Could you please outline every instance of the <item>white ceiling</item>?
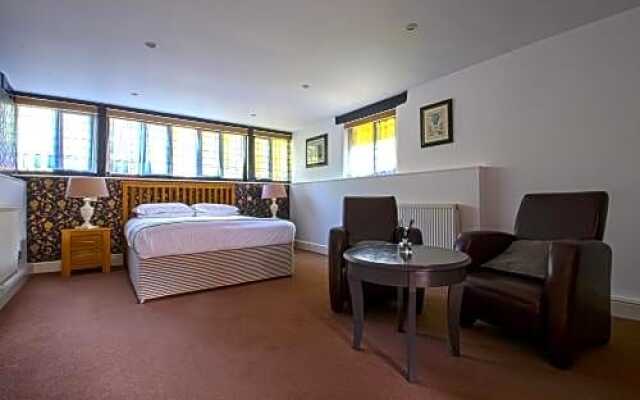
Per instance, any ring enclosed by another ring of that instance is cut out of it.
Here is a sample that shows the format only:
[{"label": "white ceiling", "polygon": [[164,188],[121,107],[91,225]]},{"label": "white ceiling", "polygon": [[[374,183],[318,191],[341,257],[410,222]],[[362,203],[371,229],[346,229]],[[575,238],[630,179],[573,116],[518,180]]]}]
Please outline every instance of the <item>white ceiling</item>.
[{"label": "white ceiling", "polygon": [[[307,122],[342,113],[397,93],[407,88],[493,57],[532,42],[639,5],[639,0],[239,0],[0,0],[0,67],[17,90],[49,94],[282,129],[295,129]],[[419,23],[418,31],[410,33],[403,29],[410,22]],[[142,44],[146,41],[156,41],[159,47],[151,51]],[[307,91],[300,87],[301,83],[312,84]],[[131,91],[141,92],[141,97],[130,96]]]}]

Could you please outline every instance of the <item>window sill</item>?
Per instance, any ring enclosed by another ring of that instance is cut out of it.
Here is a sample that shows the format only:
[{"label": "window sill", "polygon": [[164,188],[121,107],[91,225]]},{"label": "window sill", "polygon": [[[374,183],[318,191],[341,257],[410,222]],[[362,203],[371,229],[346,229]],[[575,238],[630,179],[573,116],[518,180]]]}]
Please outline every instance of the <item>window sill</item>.
[{"label": "window sill", "polygon": [[393,175],[397,175],[398,173],[395,169],[394,171],[378,173],[376,173],[368,175],[356,176],[346,175],[342,176],[342,179],[349,179],[366,178],[381,177]]},{"label": "window sill", "polygon": [[468,166],[464,166],[447,168],[426,170],[403,172],[398,172],[387,174],[370,175],[359,177],[339,177],[322,179],[312,180],[291,181],[291,185],[308,184],[327,182],[352,181],[353,180],[370,180],[405,176],[418,175],[428,173],[434,173],[456,171],[461,170],[486,168],[485,166],[477,165],[472,165]]}]

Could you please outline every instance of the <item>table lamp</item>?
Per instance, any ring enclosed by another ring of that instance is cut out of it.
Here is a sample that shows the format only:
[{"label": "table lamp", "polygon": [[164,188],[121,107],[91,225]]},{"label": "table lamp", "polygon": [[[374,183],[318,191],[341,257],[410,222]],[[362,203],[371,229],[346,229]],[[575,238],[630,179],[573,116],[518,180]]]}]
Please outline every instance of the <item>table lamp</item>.
[{"label": "table lamp", "polygon": [[278,206],[276,202],[277,198],[286,198],[287,196],[284,184],[267,184],[263,186],[262,193],[262,199],[271,199],[272,201],[270,208],[272,214],[272,218],[277,218]]},{"label": "table lamp", "polygon": [[91,203],[97,201],[97,197],[108,197],[109,195],[104,178],[80,177],[72,177],[68,180],[66,195],[67,198],[81,198],[84,200],[84,204],[80,210],[84,223],[76,228],[87,229],[96,228],[96,226],[90,223],[94,213],[94,208]]}]

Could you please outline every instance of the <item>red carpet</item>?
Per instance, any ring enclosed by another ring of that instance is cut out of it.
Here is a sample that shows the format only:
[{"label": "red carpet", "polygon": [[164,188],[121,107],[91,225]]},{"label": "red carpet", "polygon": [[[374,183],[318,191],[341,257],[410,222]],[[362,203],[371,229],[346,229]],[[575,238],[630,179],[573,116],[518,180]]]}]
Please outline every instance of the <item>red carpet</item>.
[{"label": "red carpet", "polygon": [[301,252],[297,253],[295,277],[211,291],[137,304],[125,272],[79,274],[66,281],[54,274],[35,276],[0,313],[0,399],[414,399],[494,398],[515,399],[607,399],[639,398],[640,380],[636,375],[640,364],[640,323],[616,319],[611,345],[585,353],[571,371],[560,371],[548,365],[532,347],[508,339],[496,330],[482,325],[462,332],[462,358],[449,357],[446,346],[443,291],[430,291],[426,315],[419,320],[419,384],[408,384],[398,370],[404,365],[403,336],[394,331],[394,310],[377,310],[368,314],[365,326],[365,352],[351,350],[350,317],[330,313],[327,296],[326,257]]}]

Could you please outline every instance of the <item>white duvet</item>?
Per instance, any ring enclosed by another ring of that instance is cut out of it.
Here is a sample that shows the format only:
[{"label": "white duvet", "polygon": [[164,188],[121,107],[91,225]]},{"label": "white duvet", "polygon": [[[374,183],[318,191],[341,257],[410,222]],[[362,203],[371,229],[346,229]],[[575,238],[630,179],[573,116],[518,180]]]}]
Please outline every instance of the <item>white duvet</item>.
[{"label": "white duvet", "polygon": [[135,251],[139,258],[144,259],[171,255],[190,254],[212,251],[244,248],[291,243],[295,236],[295,225],[288,220],[265,218],[257,218],[238,215],[234,216],[214,217],[205,216],[170,218],[134,218],[129,220],[125,227],[125,234],[128,245]]}]

